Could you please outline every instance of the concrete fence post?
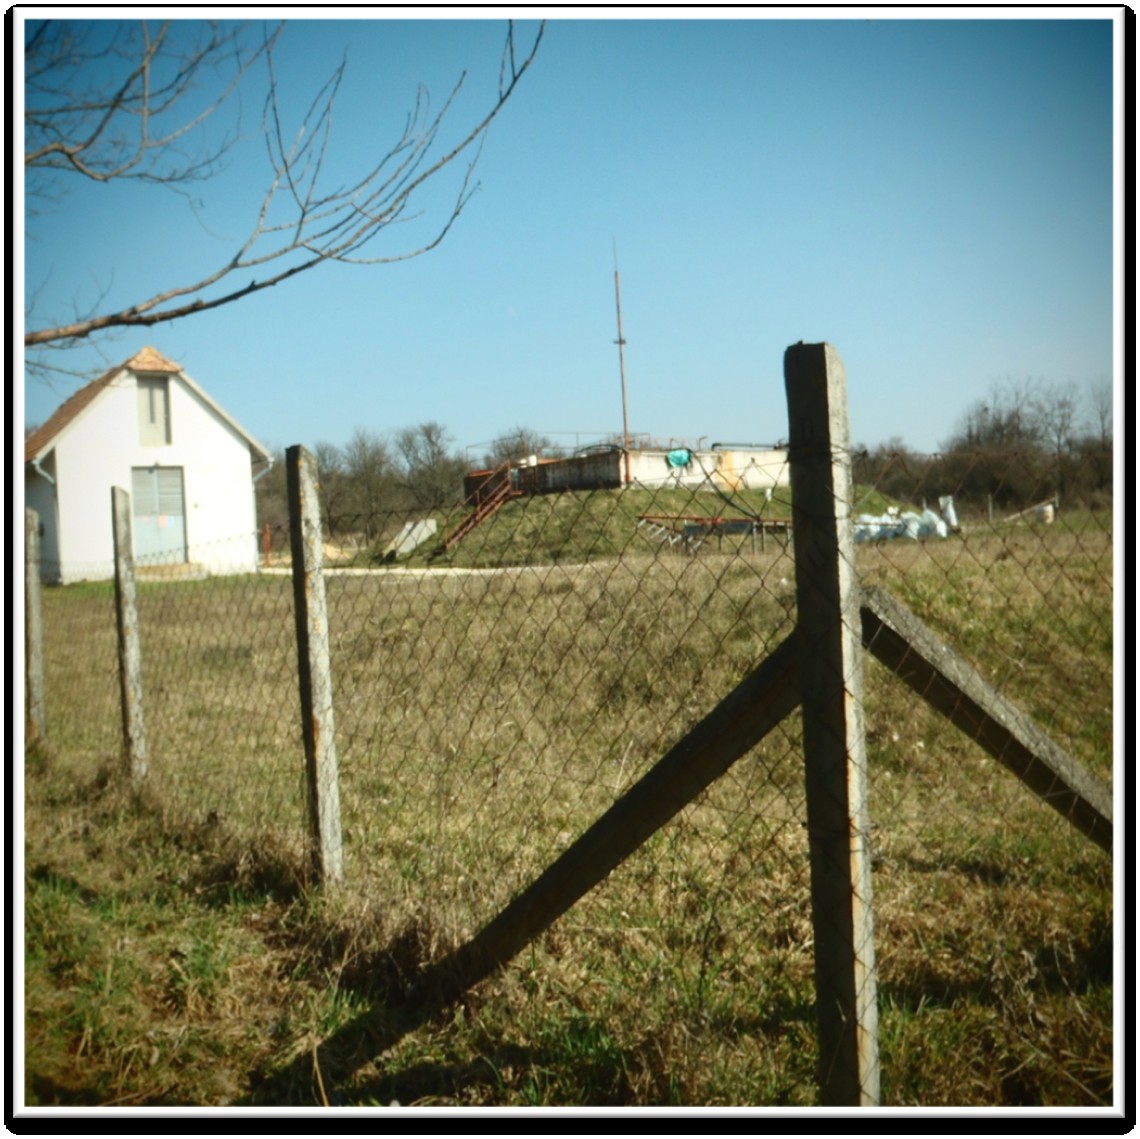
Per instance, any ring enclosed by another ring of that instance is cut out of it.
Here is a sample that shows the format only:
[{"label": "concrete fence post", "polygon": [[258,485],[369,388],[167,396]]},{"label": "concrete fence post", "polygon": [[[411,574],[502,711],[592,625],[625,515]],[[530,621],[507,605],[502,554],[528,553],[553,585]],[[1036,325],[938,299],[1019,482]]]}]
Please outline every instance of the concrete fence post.
[{"label": "concrete fence post", "polygon": [[323,547],[316,461],[306,449],[296,444],[286,450],[286,467],[301,711],[306,763],[306,777],[314,874],[321,884],[337,884],[344,878],[332,680],[329,652],[329,633],[323,565]]},{"label": "concrete fence post", "polygon": [[827,1106],[873,1106],[879,1101],[879,1064],[863,705],[863,657],[859,589],[856,577],[845,375],[841,360],[831,345],[798,343],[785,353],[785,380],[789,413],[789,455],[792,493],[801,690],[819,1041],[820,1101]]},{"label": "concrete fence post", "polygon": [[134,567],[130,496],[123,488],[113,487],[112,492],[112,507],[116,610],[120,674],[121,708],[125,756],[130,777],[137,782],[146,777],[149,768],[144,720],[141,656]]},{"label": "concrete fence post", "polygon": [[46,737],[43,661],[43,634],[39,524],[38,514],[31,508],[25,510],[25,655],[26,711],[27,722],[32,739]]}]

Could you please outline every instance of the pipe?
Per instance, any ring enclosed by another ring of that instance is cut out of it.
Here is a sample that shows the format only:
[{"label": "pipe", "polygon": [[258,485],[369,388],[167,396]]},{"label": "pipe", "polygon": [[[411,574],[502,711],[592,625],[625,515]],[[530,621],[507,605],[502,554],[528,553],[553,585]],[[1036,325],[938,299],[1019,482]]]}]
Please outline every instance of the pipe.
[{"label": "pipe", "polygon": [[43,468],[41,464],[42,460],[38,458],[31,460],[31,464],[34,470],[44,478],[51,485],[56,485],[56,480],[49,475]]},{"label": "pipe", "polygon": [[267,465],[262,471],[254,475],[252,481],[254,484],[271,471],[275,464],[274,456],[270,455],[267,455]]}]

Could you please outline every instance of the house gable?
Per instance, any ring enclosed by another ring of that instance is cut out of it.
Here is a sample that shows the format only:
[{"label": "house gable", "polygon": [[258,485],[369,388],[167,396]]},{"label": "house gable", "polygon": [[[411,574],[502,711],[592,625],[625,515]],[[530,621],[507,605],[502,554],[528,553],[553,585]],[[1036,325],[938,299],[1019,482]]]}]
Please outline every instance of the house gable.
[{"label": "house gable", "polygon": [[98,378],[77,391],[61,404],[47,421],[28,435],[25,440],[25,462],[30,463],[42,458],[73,423],[81,418],[92,404],[123,374],[129,372],[139,377],[176,376],[217,416],[248,442],[252,461],[269,461],[271,457],[267,449],[226,412],[194,381],[179,366],[148,346],[123,363],[112,368]]}]

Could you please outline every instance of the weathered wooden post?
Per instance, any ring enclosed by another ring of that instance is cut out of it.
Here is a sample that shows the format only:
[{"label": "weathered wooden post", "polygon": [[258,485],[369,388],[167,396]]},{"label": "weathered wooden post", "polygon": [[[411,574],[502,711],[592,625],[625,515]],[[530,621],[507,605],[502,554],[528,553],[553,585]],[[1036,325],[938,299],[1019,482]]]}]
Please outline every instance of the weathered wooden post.
[{"label": "weathered wooden post", "polygon": [[309,816],[314,872],[319,883],[336,884],[343,879],[343,860],[336,747],[325,584],[322,570],[323,548],[315,458],[300,445],[286,449],[286,467],[302,724],[306,761]]},{"label": "weathered wooden post", "polygon": [[43,637],[39,525],[39,516],[34,510],[27,508],[25,514],[25,673],[27,705],[27,722],[33,739],[46,737],[43,663]]},{"label": "weathered wooden post", "polygon": [[789,455],[793,502],[800,672],[814,935],[821,1102],[829,1106],[873,1106],[879,1101],[879,1066],[863,706],[863,670],[859,592],[855,571],[848,419],[843,363],[831,345],[800,343],[785,353],[785,379],[789,413]]},{"label": "weathered wooden post", "polygon": [[121,708],[125,756],[131,779],[138,781],[146,777],[148,768],[147,746],[144,723],[141,657],[133,551],[130,496],[123,488],[112,487],[113,540],[115,567],[115,589],[120,675]]}]

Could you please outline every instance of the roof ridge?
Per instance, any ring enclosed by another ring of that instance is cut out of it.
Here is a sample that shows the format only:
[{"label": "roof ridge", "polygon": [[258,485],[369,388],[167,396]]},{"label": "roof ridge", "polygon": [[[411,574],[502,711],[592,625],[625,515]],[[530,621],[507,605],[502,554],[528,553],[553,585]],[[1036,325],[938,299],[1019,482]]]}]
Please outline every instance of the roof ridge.
[{"label": "roof ridge", "polygon": [[137,371],[181,373],[183,369],[180,365],[171,361],[149,345],[143,348],[121,366]]}]

